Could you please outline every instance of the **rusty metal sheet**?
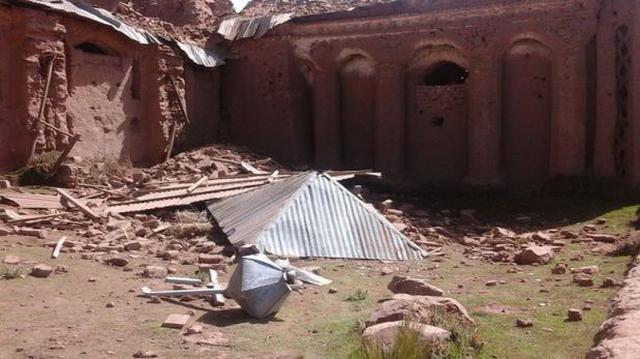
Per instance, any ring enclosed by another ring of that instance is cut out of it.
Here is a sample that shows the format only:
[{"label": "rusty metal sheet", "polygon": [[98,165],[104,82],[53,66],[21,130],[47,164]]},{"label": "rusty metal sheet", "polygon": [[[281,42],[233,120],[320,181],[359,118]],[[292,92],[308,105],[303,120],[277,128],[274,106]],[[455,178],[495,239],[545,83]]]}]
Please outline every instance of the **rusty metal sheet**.
[{"label": "rusty metal sheet", "polygon": [[63,207],[59,196],[49,195],[33,194],[13,192],[0,192],[0,197],[14,204],[19,207],[27,209],[62,209]]},{"label": "rusty metal sheet", "polygon": [[209,210],[229,239],[231,243],[237,246],[253,245],[264,252],[282,256],[394,260],[417,260],[426,256],[422,250],[402,234],[370,205],[365,203],[328,175],[312,172],[304,174],[211,204]]}]

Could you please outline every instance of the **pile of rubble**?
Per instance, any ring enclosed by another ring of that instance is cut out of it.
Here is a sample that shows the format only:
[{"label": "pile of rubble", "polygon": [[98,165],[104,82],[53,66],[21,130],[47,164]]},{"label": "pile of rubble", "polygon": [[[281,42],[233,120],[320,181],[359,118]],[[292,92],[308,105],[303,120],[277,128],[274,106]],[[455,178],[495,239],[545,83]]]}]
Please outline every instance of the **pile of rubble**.
[{"label": "pile of rubble", "polygon": [[613,250],[614,244],[625,240],[620,236],[602,233],[607,229],[606,219],[598,219],[593,223],[585,225],[579,232],[555,228],[542,231],[528,231],[532,218],[525,216],[518,216],[514,222],[523,224],[522,228],[513,228],[519,232],[480,221],[475,210],[463,210],[456,212],[450,210],[430,211],[415,208],[412,204],[398,203],[380,196],[375,196],[374,202],[376,206],[401,232],[435,256],[439,254],[444,246],[459,245],[467,258],[496,263],[514,263],[519,265],[546,264],[568,243],[582,243],[591,247],[592,252],[603,252]]},{"label": "pile of rubble", "polygon": [[[204,209],[204,202],[228,197],[288,178],[296,173],[287,171],[272,159],[258,156],[242,148],[222,145],[216,145],[181,154],[150,169],[135,169],[107,161],[96,163],[72,156],[64,166],[70,188],[44,188],[38,193],[19,187],[0,190],[0,235],[23,235],[49,239],[47,245],[63,253],[75,253],[84,259],[95,260],[131,271],[143,261],[141,275],[159,278],[175,271],[177,265],[199,265],[201,270],[213,269],[225,271],[232,258],[221,254],[233,255],[235,249],[219,245],[209,239],[214,225]],[[355,172],[334,172],[334,178],[350,178]],[[11,187],[5,180],[4,187]],[[156,257],[158,263],[149,260]]]}]

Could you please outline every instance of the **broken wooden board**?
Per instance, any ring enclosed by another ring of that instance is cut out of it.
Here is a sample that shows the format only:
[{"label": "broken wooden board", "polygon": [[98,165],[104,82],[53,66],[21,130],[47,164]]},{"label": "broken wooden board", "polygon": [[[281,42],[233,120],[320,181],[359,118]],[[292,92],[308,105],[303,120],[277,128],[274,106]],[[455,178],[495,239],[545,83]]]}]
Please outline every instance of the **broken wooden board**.
[{"label": "broken wooden board", "polygon": [[97,221],[101,220],[101,217],[88,207],[77,199],[72,196],[64,190],[56,187],[56,191],[65,199],[76,207],[88,217],[93,220]]},{"label": "broken wooden board", "polygon": [[25,193],[2,191],[4,192],[0,192],[0,197],[18,207],[26,209],[62,209],[63,207],[60,197],[52,195],[48,195]]}]

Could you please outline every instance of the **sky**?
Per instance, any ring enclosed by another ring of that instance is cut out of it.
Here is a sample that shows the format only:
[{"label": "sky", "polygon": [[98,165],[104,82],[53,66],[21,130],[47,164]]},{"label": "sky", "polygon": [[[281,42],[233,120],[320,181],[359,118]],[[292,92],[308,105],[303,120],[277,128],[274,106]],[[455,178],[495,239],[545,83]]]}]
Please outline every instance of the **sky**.
[{"label": "sky", "polygon": [[234,5],[234,8],[237,10],[235,11],[239,11],[246,6],[246,4],[251,0],[231,0],[231,1]]}]

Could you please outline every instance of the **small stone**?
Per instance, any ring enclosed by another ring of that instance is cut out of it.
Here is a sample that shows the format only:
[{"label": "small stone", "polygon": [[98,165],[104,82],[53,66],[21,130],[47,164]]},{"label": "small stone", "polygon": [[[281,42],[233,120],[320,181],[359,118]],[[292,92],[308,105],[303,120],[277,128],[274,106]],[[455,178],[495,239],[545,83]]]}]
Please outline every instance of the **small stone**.
[{"label": "small stone", "polygon": [[10,255],[8,255],[4,257],[3,262],[4,264],[15,265],[20,264],[22,261],[22,259],[16,256]]},{"label": "small stone", "polygon": [[157,358],[158,356],[157,354],[151,351],[139,351],[133,354],[133,358],[141,358],[145,359],[150,358]]},{"label": "small stone", "polygon": [[7,180],[0,180],[0,189],[6,189],[11,188],[11,183]]},{"label": "small stone", "polygon": [[522,328],[528,328],[533,326],[534,324],[532,320],[524,319],[517,319],[516,324],[517,327]]},{"label": "small stone", "polygon": [[126,258],[118,257],[114,257],[106,260],[105,263],[110,265],[120,267],[124,267],[128,265],[130,263],[129,262]]},{"label": "small stone", "polygon": [[338,290],[334,288],[329,288],[328,293],[330,294],[334,294],[338,292]]},{"label": "small stone", "polygon": [[389,290],[395,294],[401,293],[413,295],[434,296],[442,296],[445,294],[443,290],[430,284],[426,280],[419,278],[415,278],[400,276],[394,276],[392,280],[387,287]]},{"label": "small stone", "polygon": [[88,283],[89,282],[93,283],[97,281],[97,279],[93,277],[91,277],[88,279]]},{"label": "small stone", "polygon": [[530,237],[534,240],[539,241],[546,243],[550,242],[551,240],[551,238],[549,234],[542,232],[536,232]]},{"label": "small stone", "polygon": [[572,273],[582,273],[591,274],[591,275],[596,273],[599,272],[599,266],[595,265],[591,265],[593,266],[588,266],[577,268],[572,269]]},{"label": "small stone", "polygon": [[562,230],[560,233],[560,235],[566,239],[575,239],[579,237],[579,235],[571,231],[567,230]]},{"label": "small stone", "polygon": [[603,280],[602,288],[609,288],[621,286],[622,284],[621,282],[615,279],[608,277]]},{"label": "small stone", "polygon": [[182,329],[187,324],[191,317],[187,314],[172,314],[167,317],[167,319],[163,322],[162,327],[169,328]]},{"label": "small stone", "polygon": [[618,239],[618,237],[614,235],[602,234],[588,234],[587,236],[595,241],[609,243],[615,243]]},{"label": "small stone", "polygon": [[381,270],[381,275],[384,276],[392,274],[394,271],[394,270],[388,267],[383,267]]},{"label": "small stone", "polygon": [[106,305],[107,308],[113,308],[115,307],[115,303],[113,302],[108,302]]},{"label": "small stone", "polygon": [[45,278],[49,277],[53,270],[51,267],[43,264],[38,264],[32,268],[30,275],[37,278]]},{"label": "small stone", "polygon": [[147,278],[163,278],[167,276],[168,274],[168,269],[162,266],[146,266],[143,271],[143,276]]},{"label": "small stone", "polygon": [[515,257],[514,260],[517,264],[523,265],[540,264],[545,264],[549,262],[554,256],[552,247],[548,246],[540,246],[532,245],[520,251]]},{"label": "small stone", "polygon": [[567,271],[567,265],[563,263],[557,263],[554,268],[551,269],[552,274],[561,275],[561,274],[565,274]]},{"label": "small stone", "polygon": [[185,333],[183,334],[188,335],[199,334],[203,332],[203,326],[199,324],[196,324],[189,326],[185,329]]},{"label": "small stone", "polygon": [[491,287],[497,286],[498,282],[499,281],[494,280],[490,280],[485,283],[486,286]]},{"label": "small stone", "polygon": [[584,273],[578,273],[574,275],[573,279],[574,283],[578,284],[581,287],[590,287],[594,285],[593,278],[591,275]]},{"label": "small stone", "polygon": [[131,241],[126,243],[125,243],[124,247],[126,251],[133,251],[141,249],[143,246],[141,242],[139,241]]},{"label": "small stone", "polygon": [[580,310],[576,309],[569,309],[568,312],[568,316],[567,320],[570,321],[581,321],[582,319],[582,313]]}]

